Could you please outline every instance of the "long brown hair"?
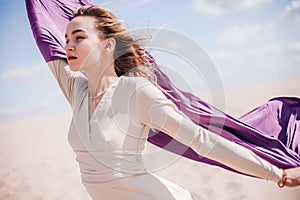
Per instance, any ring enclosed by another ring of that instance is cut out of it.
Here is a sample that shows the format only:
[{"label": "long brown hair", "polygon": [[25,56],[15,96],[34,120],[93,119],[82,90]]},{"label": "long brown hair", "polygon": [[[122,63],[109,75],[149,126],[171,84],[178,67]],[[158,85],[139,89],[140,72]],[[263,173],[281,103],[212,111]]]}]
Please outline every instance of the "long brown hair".
[{"label": "long brown hair", "polygon": [[115,71],[118,76],[126,75],[127,76],[141,76],[146,78],[161,89],[160,86],[158,86],[155,73],[155,66],[149,57],[148,54],[142,47],[141,39],[139,39],[133,36],[128,29],[125,28],[122,21],[118,19],[116,15],[109,10],[98,6],[83,6],[74,13],[73,18],[80,16],[90,16],[95,18],[96,22],[95,26],[99,31],[99,37],[104,39],[109,38],[115,38],[116,44],[114,55],[114,63]]}]

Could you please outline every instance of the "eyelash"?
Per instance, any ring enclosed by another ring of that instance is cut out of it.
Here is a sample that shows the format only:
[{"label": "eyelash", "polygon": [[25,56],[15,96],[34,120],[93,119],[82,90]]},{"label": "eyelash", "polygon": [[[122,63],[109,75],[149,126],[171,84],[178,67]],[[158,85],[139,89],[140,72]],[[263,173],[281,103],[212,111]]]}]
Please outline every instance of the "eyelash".
[{"label": "eyelash", "polygon": [[82,36],[79,36],[75,37],[75,39],[76,41],[80,39],[84,39],[84,37]]},{"label": "eyelash", "polygon": [[[82,36],[79,36],[75,37],[76,42],[77,41],[81,39],[82,39],[86,38]],[[66,44],[70,43],[69,42],[69,40],[66,40]]]}]

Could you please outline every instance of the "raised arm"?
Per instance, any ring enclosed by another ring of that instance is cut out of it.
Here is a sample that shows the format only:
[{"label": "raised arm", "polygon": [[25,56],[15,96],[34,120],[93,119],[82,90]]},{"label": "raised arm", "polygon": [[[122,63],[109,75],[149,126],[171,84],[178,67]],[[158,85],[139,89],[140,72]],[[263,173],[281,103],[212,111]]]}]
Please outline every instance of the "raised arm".
[{"label": "raised arm", "polygon": [[282,170],[264,160],[248,149],[225,139],[195,124],[187,117],[169,100],[165,96],[158,88],[148,81],[141,81],[138,88],[130,100],[129,106],[133,106],[128,110],[132,111],[131,116],[135,123],[148,126],[162,131],[184,144],[190,147],[201,156],[202,156],[212,159],[240,172],[253,176],[258,177],[275,182],[278,182],[283,176]]},{"label": "raised arm", "polygon": [[47,63],[51,71],[58,83],[64,95],[68,101],[72,108],[74,104],[74,99],[76,99],[74,95],[82,95],[87,88],[87,78],[80,72],[74,72],[70,70],[65,58],[52,61],[48,62]]},{"label": "raised arm", "polygon": [[[83,89],[86,81],[85,76],[81,73],[75,73],[69,70],[66,60],[66,54],[64,49],[65,43],[64,34],[65,36],[66,27],[70,20],[74,11],[79,7],[85,5],[91,5],[90,1],[86,0],[75,0],[71,1],[67,0],[54,1],[44,0],[26,0],[27,13],[33,34],[40,51],[50,68],[65,96],[72,106],[72,102],[74,89]],[[75,85],[75,80],[80,83]],[[79,84],[79,88],[75,86]]]}]

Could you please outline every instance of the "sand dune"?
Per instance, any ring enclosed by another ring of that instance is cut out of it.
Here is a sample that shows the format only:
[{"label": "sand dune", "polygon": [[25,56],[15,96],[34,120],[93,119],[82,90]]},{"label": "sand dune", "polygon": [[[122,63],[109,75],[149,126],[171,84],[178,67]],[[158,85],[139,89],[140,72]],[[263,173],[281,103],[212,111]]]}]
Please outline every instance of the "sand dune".
[{"label": "sand dune", "polygon": [[[84,188],[81,184],[80,178],[79,169],[75,160],[75,156],[67,142],[67,132],[71,117],[69,113],[50,116],[42,116],[20,120],[5,122],[0,123],[0,199],[13,200],[88,200],[89,198]],[[266,199],[279,200],[283,199],[288,200],[300,200],[300,187],[295,189],[280,189],[273,183],[262,180],[247,177],[235,174],[216,167],[198,163],[181,158],[174,164],[156,173],[187,188],[194,193],[197,199],[224,200],[254,200]],[[300,80],[291,80],[268,84],[242,88],[226,92],[225,111],[235,116],[242,114],[260,104],[275,96],[296,96],[300,97]]]}]

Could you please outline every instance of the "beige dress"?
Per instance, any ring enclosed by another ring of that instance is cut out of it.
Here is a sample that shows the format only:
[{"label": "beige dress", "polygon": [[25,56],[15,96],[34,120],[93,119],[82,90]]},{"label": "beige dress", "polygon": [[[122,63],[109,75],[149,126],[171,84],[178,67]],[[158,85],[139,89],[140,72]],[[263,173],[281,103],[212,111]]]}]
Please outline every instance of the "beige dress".
[{"label": "beige dress", "polygon": [[[283,176],[281,170],[262,159],[246,148],[224,139],[215,134],[204,129],[194,123],[179,110],[161,91],[145,78],[121,76],[109,87],[89,119],[89,95],[87,78],[80,72],[71,72],[64,59],[48,62],[48,64],[73,110],[73,117],[69,131],[68,140],[74,151],[80,168],[82,181],[92,199],[130,200],[134,199],[141,200],[147,199],[182,200],[188,200],[192,198],[189,192],[183,188],[152,173],[156,169],[166,164],[165,159],[157,159],[157,154],[145,149],[150,128],[161,130],[177,140],[191,147],[200,155],[213,159],[241,172],[256,176],[276,182]],[[153,163],[156,163],[155,168],[151,167]]]}]

